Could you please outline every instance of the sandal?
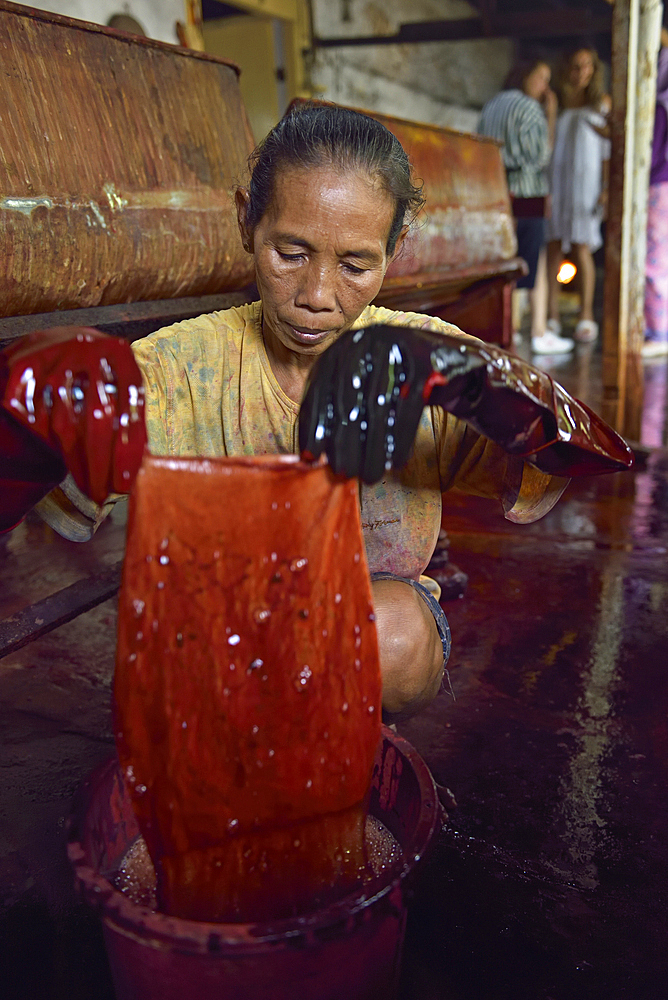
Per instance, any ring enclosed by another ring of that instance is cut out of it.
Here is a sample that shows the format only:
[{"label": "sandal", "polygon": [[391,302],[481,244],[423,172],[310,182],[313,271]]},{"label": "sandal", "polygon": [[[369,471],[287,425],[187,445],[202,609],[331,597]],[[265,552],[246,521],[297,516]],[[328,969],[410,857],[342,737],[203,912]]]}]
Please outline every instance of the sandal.
[{"label": "sandal", "polygon": [[580,320],[576,326],[574,336],[577,341],[581,343],[593,343],[598,338],[598,324],[592,320]]}]

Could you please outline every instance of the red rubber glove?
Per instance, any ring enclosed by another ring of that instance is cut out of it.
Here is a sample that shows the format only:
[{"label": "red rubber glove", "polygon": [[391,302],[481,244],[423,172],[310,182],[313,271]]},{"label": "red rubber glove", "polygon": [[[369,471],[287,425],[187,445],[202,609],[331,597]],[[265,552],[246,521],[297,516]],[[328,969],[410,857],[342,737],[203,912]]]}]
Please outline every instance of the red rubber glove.
[{"label": "red rubber glove", "polygon": [[0,481],[3,487],[0,502],[0,530],[11,527],[70,471],[81,491],[99,504],[112,492],[129,493],[139,467],[146,442],[144,418],[144,398],[141,375],[128,343],[89,328],[68,327],[36,332],[20,339],[0,352]]}]

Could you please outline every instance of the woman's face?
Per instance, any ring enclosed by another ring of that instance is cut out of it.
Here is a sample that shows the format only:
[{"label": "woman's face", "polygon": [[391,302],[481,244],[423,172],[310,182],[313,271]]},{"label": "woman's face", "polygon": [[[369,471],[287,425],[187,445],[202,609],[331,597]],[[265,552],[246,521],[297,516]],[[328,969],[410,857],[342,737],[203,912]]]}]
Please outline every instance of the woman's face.
[{"label": "woman's face", "polygon": [[551,70],[547,64],[541,63],[536,66],[527,76],[524,81],[524,90],[525,94],[539,101],[544,97],[549,87],[551,76]]},{"label": "woman's face", "polygon": [[322,166],[309,168],[287,167],[277,173],[272,199],[263,217],[251,233],[246,224],[247,192],[237,191],[237,205],[243,244],[254,253],[256,280],[263,306],[263,330],[267,344],[277,348],[276,341],[293,354],[315,358],[351,326],[379,291],[389,262],[386,245],[395,210],[394,199],[376,180],[363,172]]},{"label": "woman's face", "polygon": [[594,60],[591,52],[585,49],[576,52],[572,57],[569,64],[568,77],[568,82],[574,89],[585,90],[589,84],[593,76],[595,69]]}]

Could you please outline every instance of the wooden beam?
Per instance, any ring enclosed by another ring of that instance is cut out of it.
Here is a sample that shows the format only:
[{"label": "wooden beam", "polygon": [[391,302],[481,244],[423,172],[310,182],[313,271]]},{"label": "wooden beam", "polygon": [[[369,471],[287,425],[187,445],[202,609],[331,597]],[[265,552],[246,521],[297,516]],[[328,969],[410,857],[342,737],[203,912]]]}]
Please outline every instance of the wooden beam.
[{"label": "wooden beam", "polygon": [[241,13],[267,17],[275,17],[284,20],[294,22],[298,19],[298,0],[226,0],[228,5],[239,9]]},{"label": "wooden beam", "polygon": [[606,238],[603,332],[603,417],[631,440],[639,440],[643,393],[641,355],[644,321],[643,315],[648,185],[651,141],[653,124],[656,67],[662,6],[660,0],[616,0],[613,16],[612,47],[612,76],[611,149],[608,216]]},{"label": "wooden beam", "polygon": [[257,287],[253,284],[242,290],[214,295],[189,297],[112,305],[9,317],[0,317],[0,349],[20,337],[33,332],[59,326],[90,326],[112,335],[132,341],[178,321],[252,302],[258,298]]},{"label": "wooden beam", "polygon": [[97,606],[112,597],[119,591],[122,563],[119,562],[93,576],[81,580],[5,619],[0,622],[0,659]]},{"label": "wooden beam", "polygon": [[633,114],[636,47],[637,43],[637,12],[634,8],[635,0],[617,0],[614,6],[612,34],[612,66],[611,87],[612,107],[610,115],[611,146],[604,272],[604,299],[602,341],[602,374],[603,386],[602,415],[615,429],[622,430],[624,409],[628,315],[628,293],[621,276],[628,274],[630,255],[630,193],[626,182],[633,156],[633,129],[626,126]]},{"label": "wooden beam", "polygon": [[479,11],[482,22],[483,35],[488,37],[493,28],[492,19],[497,12],[497,0],[477,0],[474,4]]},{"label": "wooden beam", "polygon": [[309,3],[305,0],[296,0],[296,17],[294,21],[283,20],[283,28],[286,62],[288,102],[297,97],[311,98],[313,91],[310,76],[309,68],[303,56],[312,49],[311,17]]},{"label": "wooden beam", "polygon": [[440,20],[404,23],[396,34],[385,35],[321,38],[314,37],[314,46],[319,48],[418,43],[424,42],[469,40],[487,37],[540,38],[606,33],[611,31],[612,14],[594,14],[581,8],[564,8],[556,10],[551,9],[503,15],[489,11],[481,18],[476,17],[458,20]]},{"label": "wooden beam", "polygon": [[649,185],[655,106],[657,62],[663,7],[661,0],[639,0],[638,49],[636,68],[635,126],[635,148],[632,193],[631,222],[633,237],[631,248],[629,306],[628,349],[626,367],[626,391],[624,405],[623,433],[631,440],[640,441],[644,391],[644,376],[641,352],[644,340],[644,307]]}]

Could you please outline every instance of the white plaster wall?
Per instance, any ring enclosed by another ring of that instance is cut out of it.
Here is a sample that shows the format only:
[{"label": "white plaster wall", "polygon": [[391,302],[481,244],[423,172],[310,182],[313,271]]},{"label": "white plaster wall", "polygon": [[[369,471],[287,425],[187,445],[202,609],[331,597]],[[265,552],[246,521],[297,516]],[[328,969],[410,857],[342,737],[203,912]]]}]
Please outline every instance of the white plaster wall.
[{"label": "white plaster wall", "polygon": [[185,21],[184,0],[42,0],[34,7],[74,18],[104,25],[115,14],[128,14],[134,17],[142,26],[149,37],[173,44],[178,44],[175,26],[177,20]]},{"label": "white plaster wall", "polygon": [[[466,131],[474,131],[482,105],[500,89],[513,63],[514,47],[511,39],[481,39],[469,41],[331,48],[316,50],[311,79],[321,97],[337,102]],[[476,8],[462,0],[321,0],[313,0],[314,34],[320,37],[362,36],[395,33],[402,22],[444,19],[461,19],[477,16]],[[343,19],[347,12],[351,20]]]}]

